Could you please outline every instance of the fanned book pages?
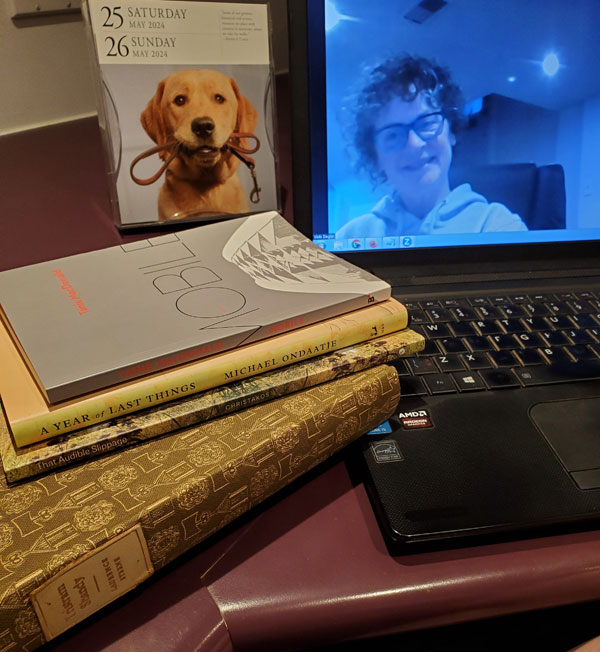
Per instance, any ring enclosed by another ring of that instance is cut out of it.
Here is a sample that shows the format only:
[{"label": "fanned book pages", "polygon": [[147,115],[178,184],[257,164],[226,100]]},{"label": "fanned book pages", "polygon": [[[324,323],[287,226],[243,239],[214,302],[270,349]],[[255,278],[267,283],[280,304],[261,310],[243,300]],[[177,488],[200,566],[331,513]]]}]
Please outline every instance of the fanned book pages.
[{"label": "fanned book pages", "polygon": [[16,269],[0,272],[0,304],[5,322],[49,403],[54,403],[254,342],[388,299],[391,287],[385,282],[314,245],[275,211],[213,224]]},{"label": "fanned book pages", "polygon": [[99,123],[102,133],[115,222],[120,228],[186,221],[210,221],[279,208],[276,172],[273,76],[270,52],[268,4],[200,2],[173,0],[84,0],[83,7],[95,80]]}]

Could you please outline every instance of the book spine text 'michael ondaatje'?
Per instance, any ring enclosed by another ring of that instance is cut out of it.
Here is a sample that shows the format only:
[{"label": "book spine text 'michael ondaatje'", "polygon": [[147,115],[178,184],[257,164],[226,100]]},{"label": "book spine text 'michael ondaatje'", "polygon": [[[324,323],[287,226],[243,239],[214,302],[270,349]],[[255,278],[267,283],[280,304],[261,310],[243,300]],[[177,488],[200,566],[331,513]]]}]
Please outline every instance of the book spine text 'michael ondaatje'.
[{"label": "book spine text 'michael ondaatje'", "polygon": [[56,439],[47,440],[22,449],[16,449],[7,430],[0,430],[0,453],[7,481],[12,482],[70,465],[185,428],[300,391],[310,387],[418,352],[424,345],[424,337],[409,328],[390,335],[358,344],[308,360],[252,377],[123,417],[118,417],[105,423],[95,425]]},{"label": "book spine text 'michael ondaatje'", "polygon": [[4,372],[0,380],[0,394],[16,446],[21,447],[148,408],[199,392],[278,368],[406,328],[408,320],[406,308],[396,300],[391,299],[371,306],[263,341],[103,390],[72,400],[49,406],[44,400],[38,388],[5,330],[0,329],[0,361]]}]

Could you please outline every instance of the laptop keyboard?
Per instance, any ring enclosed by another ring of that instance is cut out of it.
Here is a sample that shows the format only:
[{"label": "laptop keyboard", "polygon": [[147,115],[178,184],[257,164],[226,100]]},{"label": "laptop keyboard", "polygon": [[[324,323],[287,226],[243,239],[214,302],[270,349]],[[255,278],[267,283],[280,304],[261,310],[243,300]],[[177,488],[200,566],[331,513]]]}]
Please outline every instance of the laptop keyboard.
[{"label": "laptop keyboard", "polygon": [[418,301],[408,301],[396,296],[409,309],[411,329],[422,333],[426,339],[425,349],[417,355],[402,359],[395,364],[400,375],[403,396],[480,391],[501,388],[516,388],[600,377],[600,292],[583,291],[579,292],[482,296]]}]

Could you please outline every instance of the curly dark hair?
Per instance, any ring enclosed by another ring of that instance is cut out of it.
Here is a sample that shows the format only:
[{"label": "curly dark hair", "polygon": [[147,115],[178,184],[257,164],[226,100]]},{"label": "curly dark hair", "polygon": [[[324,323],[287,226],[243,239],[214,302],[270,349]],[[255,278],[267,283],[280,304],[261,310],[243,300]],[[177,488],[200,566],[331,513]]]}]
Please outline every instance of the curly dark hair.
[{"label": "curly dark hair", "polygon": [[358,156],[357,167],[367,170],[375,184],[382,180],[382,175],[377,166],[377,157],[374,141],[374,121],[378,111],[397,96],[410,103],[421,93],[425,94],[432,108],[441,110],[450,123],[452,132],[456,134],[463,125],[462,109],[464,102],[461,90],[452,80],[449,71],[426,58],[404,54],[386,60],[369,71],[367,81],[356,98],[353,112],[352,143]]}]

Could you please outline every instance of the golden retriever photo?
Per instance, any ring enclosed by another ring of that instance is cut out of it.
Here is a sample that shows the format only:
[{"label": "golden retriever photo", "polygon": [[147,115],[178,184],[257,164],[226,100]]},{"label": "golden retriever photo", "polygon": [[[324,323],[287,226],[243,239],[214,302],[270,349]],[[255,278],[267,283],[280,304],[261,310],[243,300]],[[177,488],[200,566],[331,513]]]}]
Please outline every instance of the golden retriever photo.
[{"label": "golden retriever photo", "polygon": [[[158,213],[160,221],[179,219],[195,214],[236,214],[250,212],[248,200],[238,174],[240,161],[227,146],[229,138],[237,133],[254,134],[258,119],[256,109],[240,91],[234,79],[218,71],[209,69],[188,69],[174,72],[159,82],[155,93],[141,114],[141,123],[146,133],[157,145],[158,154],[165,162],[172,158],[166,169],[164,181],[158,196]],[[249,138],[240,138],[236,141],[243,147],[250,148]]]}]

